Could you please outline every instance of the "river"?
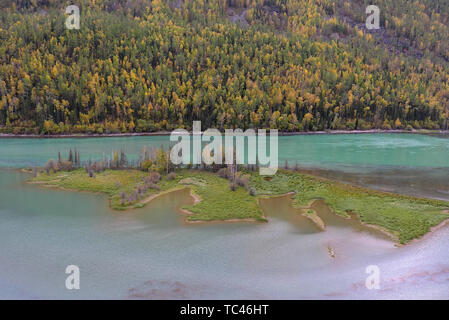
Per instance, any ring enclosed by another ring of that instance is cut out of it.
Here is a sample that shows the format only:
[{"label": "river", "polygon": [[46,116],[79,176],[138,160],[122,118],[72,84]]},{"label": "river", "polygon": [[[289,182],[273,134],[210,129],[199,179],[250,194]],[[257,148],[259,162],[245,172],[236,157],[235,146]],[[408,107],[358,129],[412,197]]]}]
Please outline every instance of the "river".
[{"label": "river", "polygon": [[[263,209],[270,223],[235,223],[185,224],[179,207],[192,201],[187,191],[181,191],[158,198],[145,208],[126,212],[113,211],[107,206],[107,196],[47,189],[23,183],[29,177],[15,169],[23,167],[42,165],[50,158],[76,147],[84,160],[99,158],[102,154],[123,148],[131,158],[136,158],[142,147],[168,145],[168,137],[150,137],[97,138],[81,139],[0,139],[0,298],[62,299],[99,298],[126,299],[332,299],[449,298],[449,227],[445,227],[417,242],[403,247],[398,247],[383,236],[338,220],[322,207],[321,212],[328,224],[326,232],[319,232],[295,215],[295,211],[284,198],[263,201]],[[287,160],[290,166],[298,162],[298,166],[319,175],[379,189],[449,200],[449,138],[410,134],[364,134],[360,135],[319,135],[279,137],[280,162]],[[77,265],[80,269],[80,290],[66,290],[67,265]],[[365,287],[367,266],[376,266],[380,272],[380,290],[370,290]],[[335,257],[329,254],[330,247]]]}]

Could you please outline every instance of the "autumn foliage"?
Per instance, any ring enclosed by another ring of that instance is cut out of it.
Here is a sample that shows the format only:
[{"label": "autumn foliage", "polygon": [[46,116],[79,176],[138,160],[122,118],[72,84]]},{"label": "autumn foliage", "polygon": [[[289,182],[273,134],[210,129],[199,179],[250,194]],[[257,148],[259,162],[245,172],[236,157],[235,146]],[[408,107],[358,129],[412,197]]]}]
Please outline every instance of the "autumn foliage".
[{"label": "autumn foliage", "polygon": [[[382,29],[380,33],[369,33],[357,24],[363,22],[365,1],[296,0],[246,1],[209,0],[155,1],[81,0],[81,30],[66,30],[65,1],[15,0],[0,12],[0,132],[45,134],[149,132],[185,128],[189,129],[194,120],[201,120],[204,127],[229,128],[277,128],[283,131],[306,131],[336,129],[407,128],[447,129],[449,112],[449,87],[448,6],[432,0],[384,0],[374,1],[382,10]],[[230,12],[245,16],[247,25],[230,21]]]}]

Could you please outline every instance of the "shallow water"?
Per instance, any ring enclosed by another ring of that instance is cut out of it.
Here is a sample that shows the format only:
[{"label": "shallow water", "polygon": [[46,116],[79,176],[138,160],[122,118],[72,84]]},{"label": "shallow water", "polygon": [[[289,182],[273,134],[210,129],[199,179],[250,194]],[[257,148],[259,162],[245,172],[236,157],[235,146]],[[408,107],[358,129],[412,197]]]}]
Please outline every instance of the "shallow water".
[{"label": "shallow water", "polygon": [[[56,190],[24,184],[27,175],[11,169],[0,169],[0,298],[61,298],[66,299],[89,298],[149,298],[203,299],[273,298],[300,299],[323,298],[327,299],[368,298],[438,298],[449,299],[449,228],[445,227],[417,243],[398,248],[390,240],[353,222],[343,221],[327,212],[325,207],[315,207],[327,225],[326,232],[320,232],[285,201],[274,199],[262,202],[269,223],[235,223],[187,224],[178,209],[181,205],[193,202],[186,190],[160,197],[145,208],[126,212],[117,212],[108,208],[106,196]],[[419,182],[411,190],[440,197],[438,193],[432,194],[431,182],[434,178],[432,157],[404,161],[399,166],[395,147],[375,152],[361,164],[360,159],[344,158],[346,162],[329,167],[316,150],[297,156],[304,166],[309,166],[304,157],[314,162],[314,169],[325,175],[339,175],[365,184],[372,171],[370,183],[376,185],[376,170],[382,170],[391,177],[382,180],[385,186],[399,189],[408,182],[390,183],[404,171],[417,172],[428,181],[422,189]],[[82,153],[94,155],[125,143],[127,149],[137,151],[150,140],[160,146],[162,137],[141,137],[122,140],[74,139],[42,140],[0,140],[0,164],[4,167],[19,167],[31,164],[41,164],[57,151],[76,145]],[[405,140],[411,150],[402,150],[400,154],[420,150],[435,157],[438,152],[447,153],[448,140],[414,135],[399,135],[384,144],[393,145]],[[72,264],[79,266],[81,273],[81,290],[70,291],[65,288],[65,267]],[[369,290],[365,287],[366,269],[370,265],[380,266],[381,290]],[[308,145],[325,151],[326,139],[335,140],[334,136],[313,136],[314,143]],[[346,140],[352,137],[354,144],[374,138],[363,135],[362,141],[357,142],[361,136],[344,136],[341,148],[348,150],[355,148]],[[444,167],[449,167],[442,159],[436,160],[442,188],[446,187]],[[303,143],[303,135],[295,142],[289,142],[288,157],[293,156],[294,145]],[[379,135],[379,139],[389,139],[390,135]],[[329,248],[335,253],[335,258],[330,257]]]}]

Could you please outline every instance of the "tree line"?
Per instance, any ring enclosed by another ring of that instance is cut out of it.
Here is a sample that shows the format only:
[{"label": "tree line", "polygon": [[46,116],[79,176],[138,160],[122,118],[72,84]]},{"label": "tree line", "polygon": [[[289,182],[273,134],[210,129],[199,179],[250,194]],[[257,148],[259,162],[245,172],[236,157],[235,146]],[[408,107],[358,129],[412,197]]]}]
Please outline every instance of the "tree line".
[{"label": "tree line", "polygon": [[[392,55],[388,48],[379,44],[375,35],[351,26],[347,19],[360,20],[366,16],[362,10],[366,1],[253,0],[249,1],[203,0],[168,1],[130,0],[81,1],[81,30],[66,30],[64,9],[71,1],[31,0],[14,0],[0,14],[0,132],[21,134],[25,133],[46,134],[152,132],[182,128],[191,129],[193,120],[200,120],[206,128],[276,128],[283,131],[310,131],[336,129],[408,128],[447,129],[449,115],[448,52],[448,9],[440,1],[418,0],[411,4],[404,0],[374,0],[382,9],[382,27],[401,49],[401,53]],[[229,20],[229,9],[246,13],[247,27]],[[406,48],[416,48],[421,54],[417,56],[409,54]],[[425,19],[413,17],[414,12]]]}]

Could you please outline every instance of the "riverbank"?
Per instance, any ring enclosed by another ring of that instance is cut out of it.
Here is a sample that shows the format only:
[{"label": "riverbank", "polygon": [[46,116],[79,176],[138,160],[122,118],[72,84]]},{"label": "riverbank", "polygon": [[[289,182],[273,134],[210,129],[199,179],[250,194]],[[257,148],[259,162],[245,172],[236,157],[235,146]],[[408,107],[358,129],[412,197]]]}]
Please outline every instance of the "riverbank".
[{"label": "riverbank", "polygon": [[253,172],[245,172],[250,181],[246,189],[239,185],[234,192],[230,190],[229,181],[209,171],[183,170],[178,171],[175,177],[163,176],[148,189],[143,187],[149,174],[138,170],[107,170],[90,177],[83,169],[70,172],[42,173],[28,182],[67,190],[88,191],[108,194],[111,208],[118,210],[126,210],[143,207],[161,195],[188,187],[195,200],[193,205],[181,207],[182,212],[187,214],[186,218],[187,222],[211,222],[215,221],[232,222],[266,222],[258,201],[261,198],[289,195],[293,200],[293,205],[299,209],[298,213],[312,220],[324,232],[326,221],[322,220],[318,212],[311,212],[310,205],[314,200],[324,200],[327,206],[336,214],[348,218],[357,213],[360,223],[382,230],[387,233],[400,244],[405,244],[422,237],[433,230],[431,229],[449,219],[449,203],[443,201],[433,200],[377,191],[310,176],[297,172],[281,170],[269,180]]},{"label": "riverbank", "polygon": [[[0,133],[0,138],[11,138],[36,139],[71,138],[91,138],[124,137],[156,136],[169,136],[172,131],[160,131],[158,132],[130,133],[91,134],[64,134],[52,135],[30,134],[8,134]],[[305,132],[279,132],[278,135],[281,136],[315,135],[330,135],[353,134],[383,134],[387,133],[396,134],[406,133],[415,134],[424,134],[445,135],[449,136],[449,131],[441,130],[429,130],[425,129],[413,130],[406,130],[402,129],[394,130],[370,129],[372,130],[336,130]],[[193,132],[189,132],[190,135]]]},{"label": "riverbank", "polygon": [[405,244],[415,239],[421,238],[435,226],[448,219],[448,215],[444,213],[449,205],[447,202],[378,191],[302,174],[297,172],[281,170],[269,181],[258,175],[252,175],[251,186],[257,190],[256,195],[264,195],[283,194],[294,191],[294,206],[300,209],[308,209],[314,200],[324,200],[327,206],[336,214],[348,218],[354,213],[358,214],[362,223],[366,225],[372,225],[381,228],[390,234],[401,244]]}]

